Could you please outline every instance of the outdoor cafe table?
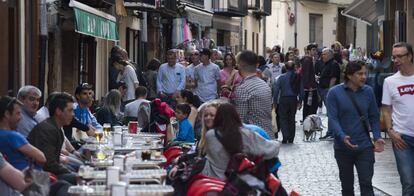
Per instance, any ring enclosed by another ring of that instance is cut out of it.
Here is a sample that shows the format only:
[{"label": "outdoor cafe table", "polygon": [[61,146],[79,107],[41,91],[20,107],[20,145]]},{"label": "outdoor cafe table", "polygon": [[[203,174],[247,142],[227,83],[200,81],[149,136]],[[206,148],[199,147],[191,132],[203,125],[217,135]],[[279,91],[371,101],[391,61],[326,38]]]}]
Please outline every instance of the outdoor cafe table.
[{"label": "outdoor cafe table", "polygon": [[[112,149],[116,152],[114,153],[127,153],[138,150],[140,151],[151,150],[163,150],[164,148],[164,146],[160,144],[153,145],[151,144],[147,145],[143,144],[133,143],[129,145],[117,146],[112,146],[111,149]],[[85,144],[84,143],[83,148],[94,152],[98,150],[99,149],[99,145],[95,144]]]},{"label": "outdoor cafe table", "polygon": [[[139,185],[128,185],[127,190],[127,195],[130,196],[152,196],[171,195],[174,191],[173,187],[169,185],[145,184]],[[79,185],[77,186],[72,186],[68,189],[68,193],[72,195],[77,195],[98,196],[109,196],[111,191],[107,189],[105,185],[93,185],[91,186]]]},{"label": "outdoor cafe table", "polygon": [[165,134],[157,133],[141,133],[143,132],[135,134],[127,133],[126,136],[131,137],[137,138],[142,137],[157,138],[161,138],[165,137]]},{"label": "outdoor cafe table", "polygon": [[[158,158],[156,158],[153,156],[152,155],[150,160],[144,160],[133,158],[131,160],[130,156],[127,160],[127,163],[132,165],[133,170],[134,169],[151,168],[160,168],[160,164],[161,165],[166,162],[166,158],[162,155]],[[113,165],[113,160],[110,160],[106,159],[104,160],[97,160],[90,163],[91,166],[96,168],[99,169],[103,169],[105,168]]]},{"label": "outdoor cafe table", "polygon": [[[130,182],[139,182],[137,183],[144,182],[154,182],[161,183],[162,179],[166,177],[167,173],[168,172],[164,169],[144,169],[140,170],[133,170],[129,171],[125,174],[129,179]],[[92,170],[94,171],[90,171],[86,174],[82,175],[82,178],[86,180],[90,180],[92,182],[105,182],[106,180],[106,170]]]}]

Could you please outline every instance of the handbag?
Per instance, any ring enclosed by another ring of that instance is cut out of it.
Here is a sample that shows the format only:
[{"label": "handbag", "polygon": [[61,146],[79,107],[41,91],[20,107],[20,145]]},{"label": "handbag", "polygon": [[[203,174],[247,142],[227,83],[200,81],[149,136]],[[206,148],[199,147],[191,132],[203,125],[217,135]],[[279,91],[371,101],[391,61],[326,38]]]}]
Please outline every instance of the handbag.
[{"label": "handbag", "polygon": [[31,184],[21,193],[25,196],[45,196],[49,195],[50,188],[50,184],[49,173],[47,172],[34,169],[34,164],[32,160],[29,167],[24,172],[24,178],[26,182],[30,182]]},{"label": "handbag", "polygon": [[[236,80],[236,74],[232,72],[230,80],[232,82],[226,81],[226,84],[222,85],[220,88],[221,90],[220,97],[222,97],[230,99],[234,98],[234,87]],[[225,89],[229,90],[227,91],[229,92],[222,91]]]},{"label": "handbag", "polygon": [[343,89],[347,92],[346,93],[350,99],[354,107],[357,111],[358,112],[360,121],[363,125],[365,131],[368,136],[369,139],[371,144],[374,145],[371,139],[369,132],[371,131],[371,127],[367,119],[363,114],[360,108],[356,102],[354,98],[351,93],[351,90],[349,89]]}]

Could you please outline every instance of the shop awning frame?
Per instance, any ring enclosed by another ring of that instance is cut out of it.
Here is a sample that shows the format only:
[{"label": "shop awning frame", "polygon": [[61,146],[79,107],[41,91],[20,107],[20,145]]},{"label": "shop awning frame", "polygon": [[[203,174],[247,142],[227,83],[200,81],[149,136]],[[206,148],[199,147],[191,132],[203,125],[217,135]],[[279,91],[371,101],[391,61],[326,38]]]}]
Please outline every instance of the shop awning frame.
[{"label": "shop awning frame", "polygon": [[70,0],[69,6],[74,8],[75,22],[75,31],[79,33],[103,39],[114,41],[119,41],[119,38],[117,28],[116,18],[109,14],[96,9],[87,5],[81,3],[74,0]]},{"label": "shop awning frame", "polygon": [[191,6],[187,4],[182,4],[185,6],[184,9],[186,11],[187,15],[187,19],[189,22],[198,24],[201,26],[206,27],[210,27],[212,26],[213,12],[207,10],[201,9]]},{"label": "shop awning frame", "polygon": [[341,14],[352,19],[361,21],[369,25],[371,25],[377,20],[378,16],[376,12],[376,1],[374,0],[354,0],[345,10],[341,11]]}]

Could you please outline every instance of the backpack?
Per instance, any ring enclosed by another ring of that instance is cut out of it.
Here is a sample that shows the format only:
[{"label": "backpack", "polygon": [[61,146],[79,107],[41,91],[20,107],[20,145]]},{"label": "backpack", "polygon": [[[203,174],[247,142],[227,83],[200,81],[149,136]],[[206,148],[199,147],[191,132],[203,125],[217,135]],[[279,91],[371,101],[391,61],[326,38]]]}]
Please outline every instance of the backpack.
[{"label": "backpack", "polygon": [[139,105],[138,110],[137,120],[140,127],[144,128],[149,126],[150,122],[151,114],[151,102],[147,101],[144,101]]},{"label": "backpack", "polygon": [[153,100],[150,104],[150,118],[149,123],[145,127],[143,126],[142,132],[152,132],[165,133],[166,131],[167,126],[170,122],[170,118],[174,116],[175,116],[175,114],[173,110],[169,107],[169,105],[157,98]]},{"label": "backpack", "polygon": [[129,62],[133,65],[134,65],[135,70],[137,78],[139,82],[140,87],[141,86],[148,87],[148,83],[145,77],[144,78],[144,74],[139,66],[134,62]]}]

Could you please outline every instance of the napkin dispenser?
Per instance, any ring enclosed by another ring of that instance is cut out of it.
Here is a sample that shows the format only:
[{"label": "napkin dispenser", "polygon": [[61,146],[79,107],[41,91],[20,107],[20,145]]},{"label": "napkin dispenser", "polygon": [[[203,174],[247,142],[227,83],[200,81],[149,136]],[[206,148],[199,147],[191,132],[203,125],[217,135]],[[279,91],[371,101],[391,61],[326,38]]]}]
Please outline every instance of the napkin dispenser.
[{"label": "napkin dispenser", "polygon": [[122,146],[123,140],[123,136],[122,132],[114,132],[113,137],[113,145],[116,146]]},{"label": "napkin dispenser", "polygon": [[117,182],[119,183],[115,183],[111,185],[111,191],[110,195],[113,196],[127,196],[127,184],[124,182]]},{"label": "napkin dispenser", "polygon": [[121,172],[123,172],[125,168],[125,160],[126,160],[124,155],[115,155],[113,159],[113,166],[119,167]]},{"label": "napkin dispenser", "polygon": [[112,167],[108,167],[106,171],[106,178],[107,186],[110,187],[111,187],[112,184],[117,183],[119,182],[120,172],[120,168],[115,166],[110,166]]}]

